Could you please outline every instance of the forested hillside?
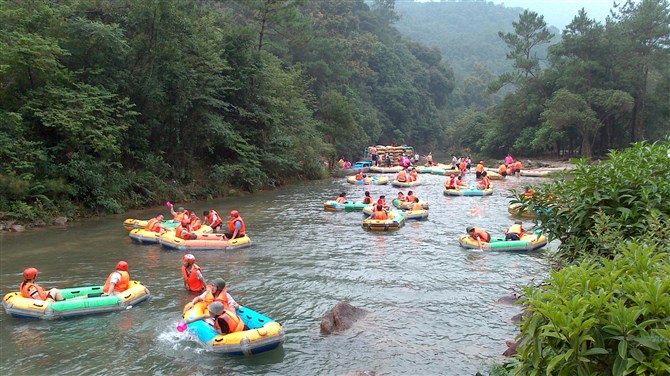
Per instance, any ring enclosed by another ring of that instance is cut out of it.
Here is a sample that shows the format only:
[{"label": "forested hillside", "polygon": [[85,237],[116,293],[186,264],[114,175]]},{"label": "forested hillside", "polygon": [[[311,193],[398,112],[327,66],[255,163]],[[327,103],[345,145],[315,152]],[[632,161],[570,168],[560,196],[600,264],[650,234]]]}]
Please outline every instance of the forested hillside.
[{"label": "forested hillside", "polygon": [[[395,6],[400,19],[394,24],[403,35],[432,47],[437,47],[453,69],[456,77],[461,80],[470,75],[478,75],[477,67],[482,66],[496,76],[511,70],[512,64],[505,57],[508,49],[498,36],[498,31],[509,32],[513,30],[512,23],[518,20],[519,15],[524,10],[520,8],[513,8],[482,1],[446,1],[424,2],[399,1]],[[542,58],[546,58],[547,46],[537,51]],[[551,31],[558,35],[558,30],[552,27]]]}]

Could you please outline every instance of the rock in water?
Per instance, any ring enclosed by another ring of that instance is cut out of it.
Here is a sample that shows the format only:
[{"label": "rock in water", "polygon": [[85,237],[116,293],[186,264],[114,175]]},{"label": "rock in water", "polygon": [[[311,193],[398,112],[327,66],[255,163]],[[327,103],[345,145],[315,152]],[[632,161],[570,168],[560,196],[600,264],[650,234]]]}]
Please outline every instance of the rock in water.
[{"label": "rock in water", "polygon": [[353,306],[345,302],[340,302],[329,312],[322,318],[320,326],[321,332],[327,334],[343,331],[348,329],[358,320],[368,314],[368,311]]}]

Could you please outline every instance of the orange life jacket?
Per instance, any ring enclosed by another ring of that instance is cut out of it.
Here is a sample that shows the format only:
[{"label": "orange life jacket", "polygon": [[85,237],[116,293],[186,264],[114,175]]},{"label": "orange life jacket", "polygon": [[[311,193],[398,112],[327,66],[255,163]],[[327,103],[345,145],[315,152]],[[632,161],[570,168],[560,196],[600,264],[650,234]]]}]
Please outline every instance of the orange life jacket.
[{"label": "orange life jacket", "polygon": [[510,226],[506,233],[507,234],[516,234],[521,238],[523,234],[522,226],[517,224],[512,224],[514,225]]},{"label": "orange life jacket", "polygon": [[515,164],[514,168],[518,170],[521,170],[522,166],[522,165],[521,161],[517,161]]},{"label": "orange life jacket", "polygon": [[414,211],[419,210],[423,210],[423,206],[419,203],[414,203],[411,210]]},{"label": "orange life jacket", "polygon": [[192,221],[191,219],[189,225],[191,230],[194,231],[198,230],[202,225],[202,222],[199,217],[196,216]]},{"label": "orange life jacket", "polygon": [[480,173],[483,172],[484,168],[485,167],[481,164],[477,164],[476,167],[476,172]]},{"label": "orange life jacket", "polygon": [[406,197],[406,201],[409,202],[414,202],[415,196],[413,195],[409,195],[407,196]]},{"label": "orange life jacket", "polygon": [[490,188],[490,178],[488,176],[484,176],[483,178],[482,176],[481,185],[482,185],[484,189],[486,189]]},{"label": "orange life jacket", "polygon": [[160,231],[160,227],[156,226],[162,222],[157,219],[158,218],[153,218],[148,221],[147,225],[145,225],[144,229],[150,231],[159,233]]},{"label": "orange life jacket", "polygon": [[404,201],[405,201],[406,197],[403,195],[399,195],[397,198],[397,200]]},{"label": "orange life jacket", "polygon": [[[226,309],[226,310],[214,320],[214,327],[219,333],[225,334],[243,331],[244,329],[244,323],[235,312]],[[227,328],[221,328],[220,321],[225,322]]]},{"label": "orange life jacket", "polygon": [[241,225],[241,227],[239,231],[238,232],[238,236],[244,235],[245,233],[245,226],[244,222],[241,217],[237,217],[232,219],[227,222],[228,226],[229,232],[233,233],[235,230],[235,222],[239,221]]},{"label": "orange life jacket", "polygon": [[386,202],[385,199],[380,199],[382,198],[378,199],[377,204],[378,205],[386,206]]},{"label": "orange life jacket", "polygon": [[418,173],[414,170],[410,172],[410,176],[412,181],[418,180],[417,179],[418,177]]},{"label": "orange life jacket", "polygon": [[388,218],[387,212],[383,210],[381,211],[376,211],[374,214],[372,219],[377,220],[387,220]]},{"label": "orange life jacket", "polygon": [[372,201],[371,197],[368,196],[364,198],[362,202],[364,204],[371,204],[372,202]]},{"label": "orange life jacket", "polygon": [[336,199],[336,203],[342,204],[346,202],[346,198],[342,197],[339,197]]},{"label": "orange life jacket", "polygon": [[465,182],[461,181],[463,180],[461,179],[462,180],[456,179],[456,185],[459,186],[466,186]]},{"label": "orange life jacket", "polygon": [[194,263],[191,269],[190,273],[187,273],[186,267],[182,265],[182,273],[184,280],[190,291],[202,291],[204,285],[200,279],[198,279],[197,273],[198,271],[202,272],[202,269],[198,265]]},{"label": "orange life jacket", "polygon": [[500,174],[502,174],[507,171],[507,166],[506,166],[503,164],[500,165],[498,170]]},{"label": "orange life jacket", "polygon": [[187,240],[191,239],[190,238],[190,231],[186,228],[180,225],[175,230],[175,236],[182,239]]},{"label": "orange life jacket", "polygon": [[207,306],[213,302],[216,301],[220,302],[224,305],[224,309],[229,309],[227,293],[227,289],[225,288],[222,290],[215,296],[212,292],[215,288],[213,287],[209,289],[208,288],[204,301],[205,302]]},{"label": "orange life jacket", "polygon": [[[40,286],[34,283],[30,282],[21,282],[20,289],[21,295],[25,298],[42,300],[46,300],[48,293]],[[31,288],[35,288],[37,292],[37,296],[31,296],[30,292]]]},{"label": "orange life jacket", "polygon": [[222,223],[222,220],[218,213],[214,210],[210,210],[209,213],[206,218],[206,223],[209,223],[209,226],[213,228],[217,227],[218,225]]},{"label": "orange life jacket", "polygon": [[183,210],[185,211],[181,212],[174,213],[174,217],[172,220],[172,221],[181,223],[184,219],[188,219],[189,216],[190,218],[190,214],[188,214],[188,210]]},{"label": "orange life jacket", "polygon": [[475,227],[474,229],[474,233],[472,236],[472,238],[477,239],[478,237],[484,242],[489,242],[490,240],[490,234],[487,232],[481,229]]},{"label": "orange life jacket", "polygon": [[406,174],[404,170],[403,170],[398,173],[396,180],[400,182],[404,182],[408,179],[407,178]]},{"label": "orange life jacket", "polygon": [[128,272],[120,270],[116,270],[115,272],[110,273],[103,287],[103,292],[107,292],[110,285],[111,278],[114,273],[117,272],[121,275],[121,279],[115,284],[113,292],[122,292],[128,289],[129,285],[130,277]]},{"label": "orange life jacket", "polygon": [[355,175],[355,179],[361,181],[359,180],[363,180],[363,176],[362,173],[359,173]]},{"label": "orange life jacket", "polygon": [[466,168],[466,163],[467,162],[463,161],[461,162],[459,167],[461,171],[464,171]]}]

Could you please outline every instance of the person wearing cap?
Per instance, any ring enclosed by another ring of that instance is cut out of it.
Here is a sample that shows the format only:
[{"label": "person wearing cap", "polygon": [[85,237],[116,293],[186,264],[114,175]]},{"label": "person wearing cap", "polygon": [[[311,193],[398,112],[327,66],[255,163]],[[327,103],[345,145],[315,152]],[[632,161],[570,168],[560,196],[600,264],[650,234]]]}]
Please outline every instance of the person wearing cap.
[{"label": "person wearing cap", "polygon": [[226,282],[223,278],[216,278],[211,285],[208,285],[206,290],[201,294],[195,297],[185,308],[187,310],[191,309],[197,302],[205,302],[206,304],[210,304],[215,301],[220,301],[224,305],[225,309],[229,309],[234,311],[240,306],[227,291]]},{"label": "person wearing cap", "polygon": [[513,225],[508,228],[508,229],[505,233],[505,239],[508,240],[513,240],[511,241],[520,240],[522,236],[523,238],[524,232],[524,231],[522,227],[523,223],[522,221],[516,220]]},{"label": "person wearing cap", "polygon": [[212,228],[215,233],[218,233],[220,230],[223,222],[220,216],[215,210],[211,209],[202,213],[205,218],[204,224],[208,225]]},{"label": "person wearing cap", "polygon": [[243,219],[239,216],[239,212],[236,210],[232,210],[230,213],[230,218],[227,223],[228,227],[228,231],[224,235],[224,239],[228,240],[229,239],[233,239],[243,237],[246,233],[245,229],[245,225]]},{"label": "person wearing cap", "polygon": [[480,228],[469,226],[466,229],[466,230],[470,238],[477,241],[480,249],[482,249],[482,244],[490,242],[491,237],[489,233]]},{"label": "person wearing cap", "polygon": [[182,207],[179,207],[176,212],[174,209],[174,205],[171,203],[169,203],[170,210],[172,215],[173,215],[173,222],[181,223],[184,219],[189,220],[190,216],[189,212]]},{"label": "person wearing cap", "polygon": [[124,261],[119,261],[116,265],[116,270],[110,273],[103,287],[102,295],[106,296],[120,293],[128,289],[130,280],[130,276],[128,272],[128,263]]},{"label": "person wearing cap", "polygon": [[195,256],[191,254],[187,254],[182,257],[183,263],[181,270],[184,281],[184,285],[187,290],[200,293],[204,291],[206,284],[204,277],[202,273],[202,269],[195,262]]},{"label": "person wearing cap", "polygon": [[38,273],[37,269],[33,267],[28,268],[24,269],[23,274],[24,280],[20,285],[20,289],[21,295],[25,298],[40,300],[47,302],[51,302],[64,300],[63,296],[59,289],[55,288],[50,289],[48,292],[34,282]]},{"label": "person wearing cap", "polygon": [[236,313],[230,310],[226,309],[222,303],[218,301],[215,301],[208,305],[208,313],[197,317],[186,319],[183,321],[187,324],[200,320],[204,320],[214,327],[217,332],[224,335],[230,333],[238,332],[244,330],[244,323]]}]

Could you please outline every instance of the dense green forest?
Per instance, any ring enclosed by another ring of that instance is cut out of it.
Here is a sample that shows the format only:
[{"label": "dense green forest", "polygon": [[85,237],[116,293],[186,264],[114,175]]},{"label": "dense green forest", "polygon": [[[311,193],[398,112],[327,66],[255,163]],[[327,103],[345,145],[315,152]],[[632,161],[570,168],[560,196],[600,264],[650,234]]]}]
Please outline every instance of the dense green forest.
[{"label": "dense green forest", "polygon": [[668,0],[623,4],[608,25],[597,24],[582,13],[549,49],[547,65],[541,65],[537,54],[555,37],[537,14],[526,12],[499,33],[512,69],[496,75],[483,66],[471,80],[457,81],[441,50],[403,37],[394,25],[399,19],[394,0],[222,0],[218,1],[162,0],[75,1],[0,0],[0,212],[3,219],[33,219],[56,215],[77,216],[154,205],[168,198],[178,201],[216,197],[239,191],[253,191],[301,180],[323,178],[339,154],[355,160],[369,144],[411,143],[418,151],[467,152],[501,158],[506,152],[530,156],[569,154],[591,156],[641,139],[653,140],[668,132],[670,73],[668,62]]}]

